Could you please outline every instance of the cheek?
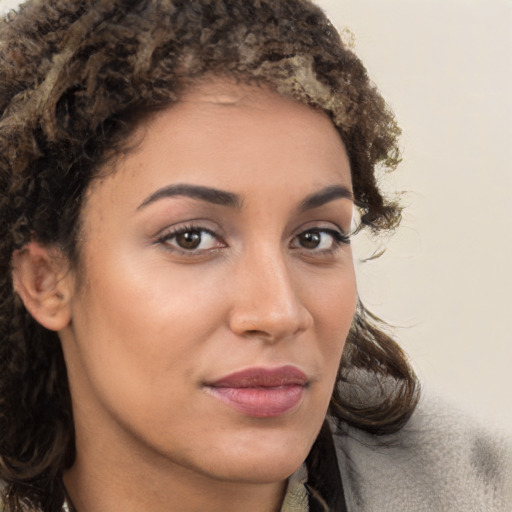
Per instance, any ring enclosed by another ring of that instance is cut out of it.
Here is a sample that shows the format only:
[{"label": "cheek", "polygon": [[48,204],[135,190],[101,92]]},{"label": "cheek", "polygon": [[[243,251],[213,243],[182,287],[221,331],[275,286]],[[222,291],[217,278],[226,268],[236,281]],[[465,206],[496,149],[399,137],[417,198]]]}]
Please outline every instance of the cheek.
[{"label": "cheek", "polygon": [[314,286],[309,286],[309,301],[315,321],[316,329],[322,329],[322,334],[319,338],[339,344],[340,339],[345,339],[342,333],[347,333],[354,317],[357,299],[357,291],[355,274],[351,259],[341,268],[335,269],[316,281]]},{"label": "cheek", "polygon": [[179,385],[180,374],[177,370],[185,371],[192,363],[192,344],[187,342],[183,327],[192,325],[192,307],[186,296],[179,301],[171,300],[175,293],[163,274],[153,267],[143,267],[120,257],[114,262],[107,258],[102,258],[99,250],[94,257],[90,258],[87,265],[87,279],[81,292],[76,298],[73,314],[73,324],[75,339],[74,366],[78,366],[78,373],[81,377],[81,389],[89,389],[112,405],[126,403],[127,399],[143,408],[150,408],[155,399],[157,383],[162,377],[175,375],[174,384]]},{"label": "cheek", "polygon": [[308,280],[307,286],[303,288],[310,312],[314,319],[313,328],[315,332],[315,338],[321,360],[319,366],[324,374],[323,399],[326,407],[331,395],[337,374],[342,354],[355,313],[357,300],[356,278],[351,258],[347,257],[346,261],[337,268],[320,275],[316,275],[313,280]]},{"label": "cheek", "polygon": [[357,292],[355,275],[352,269],[344,273],[337,279],[333,279],[322,295],[322,299],[317,301],[317,317],[324,319],[317,324],[318,332],[321,348],[324,357],[325,367],[332,377],[332,385],[336,376],[343,349],[355,314],[357,299]]},{"label": "cheek", "polygon": [[[98,379],[106,379],[115,372],[118,379],[121,372],[131,375],[129,383],[142,382],[148,387],[160,378],[179,380],[183,373],[191,372],[202,344],[224,321],[222,291],[223,276],[217,272],[201,273],[192,266],[180,268],[176,271],[159,253],[155,258],[149,250],[144,257],[136,257],[130,248],[115,251],[106,247],[103,251],[98,247],[90,255],[87,261],[87,280],[84,284],[84,289],[77,298],[74,314],[75,328],[83,358],[92,371],[103,374],[97,375]],[[140,386],[139,394],[145,386]]]}]

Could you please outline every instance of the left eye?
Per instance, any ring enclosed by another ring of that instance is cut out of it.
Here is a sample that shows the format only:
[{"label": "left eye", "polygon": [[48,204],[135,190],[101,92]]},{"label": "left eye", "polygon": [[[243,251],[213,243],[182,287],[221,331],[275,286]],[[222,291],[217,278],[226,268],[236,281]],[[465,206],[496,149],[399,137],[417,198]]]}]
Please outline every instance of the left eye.
[{"label": "left eye", "polygon": [[349,238],[340,232],[329,229],[311,229],[313,230],[308,230],[301,233],[295,237],[293,245],[304,249],[320,251],[333,249],[342,243],[349,243]]},{"label": "left eye", "polygon": [[207,250],[222,246],[222,245],[212,232],[203,228],[184,228],[184,229],[167,234],[161,237],[159,241],[171,246],[171,247],[185,251],[196,251]]}]

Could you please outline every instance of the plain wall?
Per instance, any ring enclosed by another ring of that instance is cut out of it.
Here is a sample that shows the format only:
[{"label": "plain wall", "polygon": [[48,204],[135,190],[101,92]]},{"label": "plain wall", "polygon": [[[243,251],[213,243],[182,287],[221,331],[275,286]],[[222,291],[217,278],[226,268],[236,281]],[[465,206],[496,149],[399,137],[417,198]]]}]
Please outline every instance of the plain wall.
[{"label": "plain wall", "polygon": [[[396,113],[403,132],[403,162],[396,174],[384,182],[387,188],[407,191],[403,198],[406,207],[402,226],[393,238],[382,242],[389,249],[378,261],[357,265],[360,294],[368,307],[384,319],[399,327],[396,333],[423,380],[477,415],[488,417],[512,432],[512,338],[510,330],[512,311],[512,216],[510,212],[512,191],[512,29],[512,2],[508,0],[319,0],[339,30],[349,27],[355,38],[355,49],[366,65],[371,76]],[[369,255],[379,244],[355,240],[356,253],[362,258]],[[18,0],[0,0],[0,10],[17,6]]]},{"label": "plain wall", "polygon": [[[403,162],[394,177],[384,181],[388,188],[407,191],[402,199],[406,206],[402,226],[391,240],[383,241],[388,251],[377,261],[357,265],[360,293],[368,307],[390,323],[400,326],[395,332],[424,381],[478,416],[489,417],[512,433],[512,339],[510,323],[512,311],[512,2],[508,0],[319,0],[340,32],[347,26],[353,33],[356,53],[361,57],[374,81],[395,112],[402,129]],[[369,246],[356,240],[361,256],[368,255],[377,244]]]}]

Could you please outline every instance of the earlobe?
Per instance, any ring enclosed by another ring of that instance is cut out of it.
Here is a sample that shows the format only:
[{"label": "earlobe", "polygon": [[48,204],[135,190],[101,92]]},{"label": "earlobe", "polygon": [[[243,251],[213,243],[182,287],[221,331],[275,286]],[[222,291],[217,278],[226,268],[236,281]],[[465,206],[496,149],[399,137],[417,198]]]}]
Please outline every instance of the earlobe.
[{"label": "earlobe", "polygon": [[71,317],[69,300],[72,288],[71,287],[69,272],[69,263],[62,253],[56,249],[43,246],[35,242],[31,242],[22,248],[14,252],[12,258],[12,275],[14,288],[27,309],[34,319],[49,330],[59,331],[68,325]]}]

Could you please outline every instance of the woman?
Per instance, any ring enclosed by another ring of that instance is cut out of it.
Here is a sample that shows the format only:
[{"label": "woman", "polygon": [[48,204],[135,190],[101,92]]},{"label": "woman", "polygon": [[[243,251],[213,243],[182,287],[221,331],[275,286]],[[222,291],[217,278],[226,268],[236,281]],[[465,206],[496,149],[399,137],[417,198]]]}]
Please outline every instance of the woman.
[{"label": "woman", "polygon": [[[377,231],[393,229],[400,219],[400,207],[384,197],[376,180],[376,168],[393,169],[399,161],[396,122],[357,58],[345,47],[319,8],[304,0],[88,1],[58,0],[28,3],[1,25],[0,209],[1,213],[1,424],[0,477],[4,483],[4,510],[149,511],[416,510],[506,510],[505,454],[497,453],[489,440],[471,432],[471,445],[462,453],[460,435],[442,437],[418,409],[418,383],[402,352],[358,302],[350,246],[354,205],[360,213],[360,226]],[[447,486],[439,467],[459,471]],[[449,446],[458,457],[443,454]]]}]

